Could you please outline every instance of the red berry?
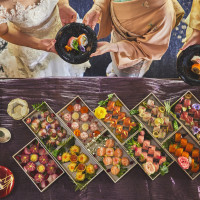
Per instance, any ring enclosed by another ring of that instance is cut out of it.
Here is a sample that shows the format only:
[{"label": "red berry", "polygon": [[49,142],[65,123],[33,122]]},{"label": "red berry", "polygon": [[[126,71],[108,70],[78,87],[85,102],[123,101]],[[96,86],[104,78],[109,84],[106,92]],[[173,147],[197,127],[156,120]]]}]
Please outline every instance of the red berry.
[{"label": "red berry", "polygon": [[31,118],[27,118],[26,121],[27,124],[30,124],[31,122]]},{"label": "red berry", "polygon": [[57,158],[60,162],[62,160],[62,156],[58,155],[60,156],[57,156]]},{"label": "red berry", "polygon": [[95,171],[96,170],[100,167],[96,164],[94,166]]}]

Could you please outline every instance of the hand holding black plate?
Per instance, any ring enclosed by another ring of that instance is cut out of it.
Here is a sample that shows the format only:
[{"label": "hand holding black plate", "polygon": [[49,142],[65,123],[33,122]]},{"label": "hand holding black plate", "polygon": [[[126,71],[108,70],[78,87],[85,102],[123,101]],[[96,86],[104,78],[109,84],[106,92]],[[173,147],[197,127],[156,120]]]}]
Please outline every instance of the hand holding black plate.
[{"label": "hand holding black plate", "polygon": [[[64,60],[69,63],[74,64],[80,64],[85,62],[89,60],[91,54],[95,52],[97,47],[97,39],[96,34],[90,27],[80,23],[70,23],[72,24],[68,24],[61,28],[57,34],[55,48],[59,56]],[[74,36],[75,37],[77,37],[82,34],[84,34],[87,36],[88,40],[88,44],[86,47],[86,51],[84,52],[73,50],[69,52],[66,51],[65,47],[67,44],[69,39]]]},{"label": "hand holding black plate", "polygon": [[191,68],[194,63],[190,60],[195,56],[200,56],[200,45],[194,45],[189,47],[183,51],[181,53],[178,57],[177,62],[177,70],[179,75],[182,79],[185,82],[190,85],[195,86],[199,86],[200,84],[200,76],[191,71]]}]

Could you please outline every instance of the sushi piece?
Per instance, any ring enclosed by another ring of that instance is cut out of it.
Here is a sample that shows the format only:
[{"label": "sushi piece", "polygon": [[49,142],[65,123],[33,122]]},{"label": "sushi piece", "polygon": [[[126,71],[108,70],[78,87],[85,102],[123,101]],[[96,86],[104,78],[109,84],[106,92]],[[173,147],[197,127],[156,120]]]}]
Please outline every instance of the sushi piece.
[{"label": "sushi piece", "polygon": [[107,113],[104,119],[105,122],[111,122],[112,118],[112,114],[108,113],[108,115]]},{"label": "sushi piece", "polygon": [[189,153],[185,151],[183,151],[182,156],[188,158],[189,158]]},{"label": "sushi piece", "polygon": [[126,139],[128,136],[128,131],[126,130],[122,130],[121,137],[122,139]]},{"label": "sushi piece", "polygon": [[119,120],[115,119],[112,118],[110,122],[110,127],[116,128],[117,126],[118,121]]},{"label": "sushi piece", "polygon": [[113,111],[113,115],[116,116],[120,113],[121,107],[117,106],[115,106]]},{"label": "sushi piece", "polygon": [[143,145],[143,147],[141,147],[145,150],[148,150],[148,148],[150,145],[150,140],[144,140]]},{"label": "sushi piece", "polygon": [[115,106],[115,102],[113,101],[109,101],[107,105],[107,110],[109,111],[113,111]]},{"label": "sushi piece", "polygon": [[189,125],[189,126],[193,124],[193,117],[190,116],[189,115],[185,121],[185,125]]},{"label": "sushi piece", "polygon": [[148,154],[154,155],[154,154],[156,147],[157,146],[151,145],[150,145],[148,150]]},{"label": "sushi piece", "polygon": [[163,126],[168,126],[170,120],[169,117],[164,117],[163,119],[164,121]]},{"label": "sushi piece", "polygon": [[156,107],[151,110],[151,114],[157,116],[159,110],[158,107]]},{"label": "sushi piece", "polygon": [[181,133],[176,133],[175,136],[175,142],[180,142],[182,137]]},{"label": "sushi piece", "polygon": [[138,111],[140,112],[138,113],[142,113],[146,112],[146,108],[143,106],[139,106]]},{"label": "sushi piece", "polygon": [[173,131],[174,130],[171,120],[168,124],[168,131]]},{"label": "sushi piece", "polygon": [[140,147],[136,148],[135,152],[135,156],[138,157],[142,154],[142,149],[143,148]]},{"label": "sushi piece", "polygon": [[78,46],[79,46],[78,43],[78,39],[75,37],[71,37],[68,41],[68,42],[67,46],[78,51],[79,51]]},{"label": "sushi piece", "polygon": [[191,68],[191,71],[198,75],[200,75],[200,64],[193,64]]},{"label": "sushi piece", "polygon": [[147,152],[142,152],[140,158],[140,162],[142,162],[146,161],[148,155]]},{"label": "sushi piece", "polygon": [[148,125],[154,127],[155,125],[155,120],[156,118],[155,117],[151,117],[149,121],[148,120]]},{"label": "sushi piece", "polygon": [[112,139],[107,139],[106,142],[106,147],[108,148],[110,148],[114,147],[115,143],[116,142]]},{"label": "sushi piece", "polygon": [[104,156],[106,153],[106,148],[104,147],[99,147],[97,150],[97,155],[100,156]]},{"label": "sushi piece", "polygon": [[194,115],[194,119],[200,119],[200,111],[196,111]]},{"label": "sushi piece", "polygon": [[161,152],[159,151],[155,151],[154,153],[154,157],[155,159],[159,159],[161,156]]},{"label": "sushi piece", "polygon": [[159,165],[164,164],[162,163],[166,162],[166,157],[164,156],[162,156],[159,162]]},{"label": "sushi piece", "polygon": [[193,114],[191,115],[195,114],[196,110],[195,108],[191,108],[190,110],[189,108],[189,114]]},{"label": "sushi piece", "polygon": [[122,157],[123,153],[123,151],[119,148],[117,148],[114,152],[114,156],[119,158]]},{"label": "sushi piece", "polygon": [[118,115],[118,121],[123,121],[126,115],[124,112],[119,112]]},{"label": "sushi piece", "polygon": [[106,148],[106,154],[107,156],[111,156],[111,158],[114,154],[114,149],[112,148]]},{"label": "sushi piece", "polygon": [[187,139],[183,138],[182,138],[180,142],[180,146],[184,148],[186,147],[188,142],[187,143]]},{"label": "sushi piece", "polygon": [[120,171],[120,168],[117,166],[112,166],[111,171],[112,174],[114,175],[118,175]]},{"label": "sushi piece", "polygon": [[138,135],[138,141],[137,139],[138,143],[142,144],[144,141],[144,136],[140,135]]},{"label": "sushi piece", "polygon": [[137,125],[135,122],[131,122],[129,128],[129,130],[130,132],[133,128],[134,127],[138,126]]},{"label": "sushi piece", "polygon": [[183,152],[183,148],[177,148],[175,152],[175,156],[178,157],[180,157],[181,156]]},{"label": "sushi piece", "polygon": [[142,119],[144,122],[148,122],[151,118],[151,113],[147,112],[144,112],[143,115]]},{"label": "sushi piece", "polygon": [[164,118],[164,113],[159,111],[158,110],[157,118]]},{"label": "sushi piece", "polygon": [[153,163],[153,157],[147,156],[146,161],[149,162]]},{"label": "sushi piece", "polygon": [[119,134],[121,134],[123,129],[123,126],[121,125],[117,125],[116,129],[116,133]]},{"label": "sushi piece", "polygon": [[194,145],[190,143],[187,143],[186,148],[185,146],[185,151],[189,153],[192,152]]},{"label": "sushi piece", "polygon": [[123,121],[123,125],[127,127],[129,127],[131,123],[131,118],[130,117],[126,117]]},{"label": "sushi piece", "polygon": [[167,131],[166,129],[162,128],[159,133],[158,136],[159,139],[162,139],[166,137]]},{"label": "sushi piece", "polygon": [[121,163],[122,165],[127,167],[128,165],[129,167],[130,162],[128,158],[127,157],[123,157],[121,160]]},{"label": "sushi piece", "polygon": [[154,108],[155,105],[153,100],[149,99],[147,102],[147,106],[150,108]]},{"label": "sushi piece", "polygon": [[183,105],[183,106],[187,108],[187,107],[191,106],[191,100],[189,99],[185,99]]},{"label": "sushi piece", "polygon": [[188,112],[183,112],[180,117],[180,121],[181,120],[185,121],[186,120],[188,116]]},{"label": "sushi piece", "polygon": [[192,56],[194,57],[190,60],[195,64],[200,64],[200,57],[198,56]]},{"label": "sushi piece", "polygon": [[153,164],[155,168],[155,172],[157,172],[159,169],[159,163],[157,163],[153,162]]},{"label": "sushi piece", "polygon": [[112,158],[110,157],[104,157],[103,160],[104,165],[107,166],[112,164],[113,162]]},{"label": "sushi piece", "polygon": [[175,153],[177,148],[177,144],[170,144],[169,147],[169,152],[171,153]]},{"label": "sushi piece", "polygon": [[182,104],[177,104],[175,107],[175,113],[181,113],[182,111],[182,106],[183,108]]},{"label": "sushi piece", "polygon": [[160,132],[160,126],[154,126],[153,131],[154,132]]},{"label": "sushi piece", "polygon": [[85,34],[81,34],[78,38],[78,44],[79,46],[83,46],[84,47],[88,45],[88,39],[86,35]]},{"label": "sushi piece", "polygon": [[198,158],[199,156],[199,149],[194,149],[192,152],[192,158]]},{"label": "sushi piece", "polygon": [[111,164],[116,165],[117,165],[121,163],[121,159],[118,157],[113,157],[112,161],[113,159],[113,163]]}]

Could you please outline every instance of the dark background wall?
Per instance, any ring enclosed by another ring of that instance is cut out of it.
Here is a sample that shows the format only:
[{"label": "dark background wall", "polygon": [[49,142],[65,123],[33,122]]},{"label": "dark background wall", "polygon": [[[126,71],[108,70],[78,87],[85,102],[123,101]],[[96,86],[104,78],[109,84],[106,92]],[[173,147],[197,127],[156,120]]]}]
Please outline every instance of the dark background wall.
[{"label": "dark background wall", "polygon": [[[145,76],[146,77],[157,78],[175,78],[178,76],[176,70],[176,56],[179,50],[182,45],[182,40],[185,36],[186,26],[182,21],[179,26],[173,31],[169,48],[165,55],[163,57],[161,61],[154,61],[150,69]],[[111,61],[109,53],[95,58],[92,58],[91,61],[92,67],[86,71],[85,76],[105,76],[105,71],[108,65]],[[86,12],[91,8],[93,4],[93,0],[70,0],[70,4],[79,14],[81,18],[83,18]],[[179,0],[180,3],[183,7],[186,13],[184,17],[184,19],[186,18],[190,11],[191,10],[192,0]],[[111,38],[106,38],[107,42]],[[97,26],[96,31],[97,32],[98,31],[98,27]]]}]

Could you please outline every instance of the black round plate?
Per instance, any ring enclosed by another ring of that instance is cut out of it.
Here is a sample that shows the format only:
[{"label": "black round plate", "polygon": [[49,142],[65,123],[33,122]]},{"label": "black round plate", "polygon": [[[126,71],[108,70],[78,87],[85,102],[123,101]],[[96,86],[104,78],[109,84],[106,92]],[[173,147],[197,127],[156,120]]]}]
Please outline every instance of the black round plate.
[{"label": "black round plate", "polygon": [[[56,41],[55,48],[59,56],[64,60],[69,63],[74,64],[80,64],[85,62],[89,60],[91,54],[95,52],[97,47],[97,39],[96,34],[90,27],[80,23],[72,23],[66,25],[60,29],[56,36]],[[88,44],[86,47],[86,52],[82,52],[74,50],[70,51],[72,52],[67,52],[65,49],[66,44],[67,46],[68,41],[72,36],[77,37],[82,34],[86,34],[86,35],[88,39]]]},{"label": "black round plate", "polygon": [[190,85],[195,86],[199,86],[200,84],[200,79],[199,75],[196,74],[191,71],[191,68],[194,63],[190,60],[194,57],[192,56],[200,56],[200,45],[194,45],[189,47],[183,51],[181,53],[178,57],[177,62],[177,70],[179,75],[182,79],[185,82]]}]

